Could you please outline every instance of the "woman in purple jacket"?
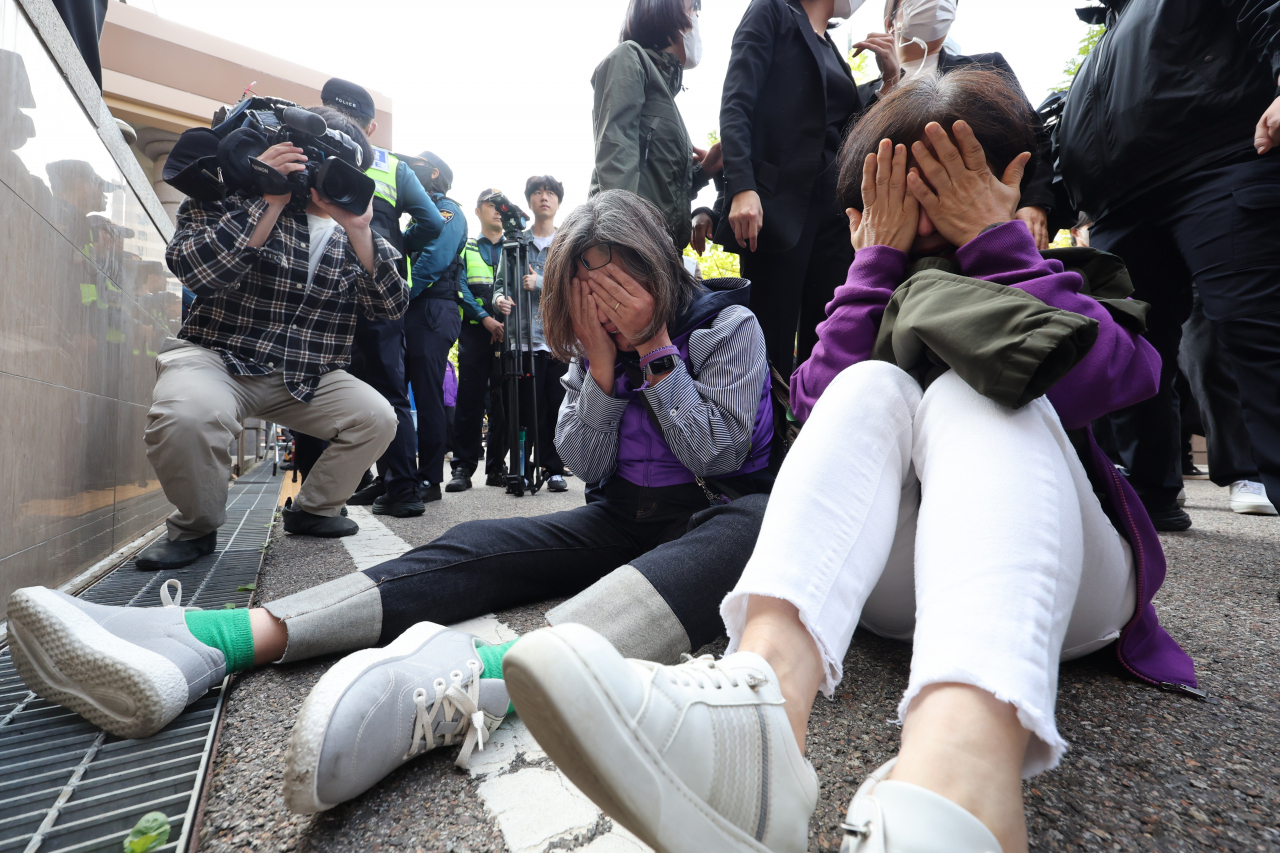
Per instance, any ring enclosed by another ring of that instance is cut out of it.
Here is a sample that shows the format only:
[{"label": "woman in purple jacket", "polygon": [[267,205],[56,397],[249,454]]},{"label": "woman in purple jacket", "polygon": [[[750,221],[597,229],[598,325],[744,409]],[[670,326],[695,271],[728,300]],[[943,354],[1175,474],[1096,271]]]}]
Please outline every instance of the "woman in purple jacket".
[{"label": "woman in purple jacket", "polygon": [[[913,643],[910,681],[900,704],[902,751],[863,783],[848,810],[844,851],[1026,851],[1020,779],[1056,766],[1067,746],[1054,725],[1058,663],[1113,643],[1130,672],[1169,689],[1194,690],[1191,660],[1158,625],[1150,601],[1165,572],[1160,546],[1140,503],[1091,441],[1090,420],[1154,394],[1160,366],[1152,347],[1083,290],[1082,277],[1041,256],[1025,224],[1015,219],[1024,170],[1034,145],[1033,116],[1002,76],[979,69],[911,81],[868,112],[843,146],[841,185],[856,257],[827,311],[813,355],[792,376],[792,404],[805,425],[780,472],[753,556],[721,610],[730,639],[728,656],[667,667],[629,663],[581,626],[558,626],[529,635],[506,660],[507,682],[522,717],[551,757],[613,817],[658,850],[805,850],[819,781],[802,754],[810,709],[818,690],[831,697],[856,626]],[[897,365],[870,359],[882,317],[913,256],[951,257],[964,277],[1008,286],[1097,323],[1097,342],[1049,392],[1014,410],[991,401],[949,369],[925,388]]]}]

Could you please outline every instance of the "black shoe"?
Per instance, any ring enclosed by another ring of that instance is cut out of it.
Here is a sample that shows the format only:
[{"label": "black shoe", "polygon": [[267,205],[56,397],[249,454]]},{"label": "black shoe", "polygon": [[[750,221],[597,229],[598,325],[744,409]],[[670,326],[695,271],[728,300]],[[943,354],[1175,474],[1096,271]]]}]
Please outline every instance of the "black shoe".
[{"label": "black shoe", "polygon": [[439,483],[430,485],[424,484],[420,492],[423,503],[427,503],[442,500],[441,487]]},{"label": "black shoe", "polygon": [[547,480],[547,487],[550,492],[563,492],[567,491],[567,483],[562,475],[555,474],[550,476]]},{"label": "black shoe", "polygon": [[140,570],[149,571],[175,569],[188,565],[200,557],[213,553],[216,549],[217,535],[216,530],[197,539],[191,540],[170,540],[166,537],[143,550],[136,559],[136,567]]},{"label": "black shoe", "polygon": [[1192,527],[1192,519],[1175,501],[1158,507],[1148,506],[1146,508],[1155,530],[1169,532],[1184,531]]},{"label": "black shoe", "polygon": [[503,487],[507,485],[505,475],[499,472],[497,473],[489,473],[486,478],[486,486]]},{"label": "black shoe", "polygon": [[359,528],[357,523],[340,515],[332,517],[319,516],[300,509],[290,507],[283,510],[284,529],[287,533],[325,538],[334,538],[352,535],[358,532]]},{"label": "black shoe", "polygon": [[463,491],[472,488],[472,482],[470,476],[466,474],[460,469],[455,469],[451,480],[445,487],[445,491],[453,493]]},{"label": "black shoe", "polygon": [[414,491],[404,496],[394,497],[383,495],[372,502],[372,512],[376,515],[387,515],[402,518],[412,517],[422,515],[425,511],[425,504]]},{"label": "black shoe", "polygon": [[345,502],[349,505],[364,506],[372,505],[377,498],[382,497],[385,493],[385,486],[379,479],[371,485],[357,491]]}]

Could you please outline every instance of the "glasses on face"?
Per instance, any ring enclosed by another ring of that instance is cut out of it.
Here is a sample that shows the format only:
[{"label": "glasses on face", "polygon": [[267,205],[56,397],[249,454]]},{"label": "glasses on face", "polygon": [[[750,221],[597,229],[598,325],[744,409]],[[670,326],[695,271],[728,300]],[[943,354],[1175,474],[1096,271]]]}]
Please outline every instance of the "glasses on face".
[{"label": "glasses on face", "polygon": [[578,260],[589,270],[596,270],[608,265],[612,259],[612,243],[601,243],[589,247],[578,255]]},{"label": "glasses on face", "polygon": [[690,8],[692,12],[700,13],[702,6],[702,0],[691,0]]}]

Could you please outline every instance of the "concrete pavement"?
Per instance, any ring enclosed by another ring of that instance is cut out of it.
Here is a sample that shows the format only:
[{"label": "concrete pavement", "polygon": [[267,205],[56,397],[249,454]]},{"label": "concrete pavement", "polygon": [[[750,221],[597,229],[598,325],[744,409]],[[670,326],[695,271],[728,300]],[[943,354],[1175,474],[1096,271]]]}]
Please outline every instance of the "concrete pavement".
[{"label": "concrete pavement", "polygon": [[[1192,530],[1162,536],[1171,569],[1156,604],[1163,622],[1196,659],[1201,685],[1213,695],[1209,703],[1161,692],[1126,678],[1109,649],[1061,668],[1058,722],[1071,747],[1061,767],[1025,784],[1031,846],[1036,850],[1274,851],[1280,848],[1280,605],[1280,520],[1232,514],[1224,490],[1202,480],[1187,483]],[[469,772],[454,768],[452,751],[435,751],[397,771],[364,796],[314,818],[288,814],[280,794],[282,763],[292,721],[311,687],[333,660],[264,668],[237,679],[231,692],[199,835],[202,850],[430,851],[575,850],[611,853],[643,849],[559,780],[563,779],[516,721],[508,721]],[[846,677],[834,701],[815,704],[809,751],[823,783],[819,808],[811,822],[811,851],[838,850],[842,813],[862,776],[896,753],[899,728],[892,720],[908,674],[909,647],[859,632],[845,662]],[[418,546],[464,520],[541,514],[581,504],[581,482],[570,479],[571,491],[516,499],[482,485],[432,504],[421,519],[376,519],[377,548]],[[259,600],[269,600],[355,570],[359,559],[343,542],[285,538],[277,528],[258,586]],[[555,601],[503,612],[476,630],[525,632],[542,625],[542,615]]]}]

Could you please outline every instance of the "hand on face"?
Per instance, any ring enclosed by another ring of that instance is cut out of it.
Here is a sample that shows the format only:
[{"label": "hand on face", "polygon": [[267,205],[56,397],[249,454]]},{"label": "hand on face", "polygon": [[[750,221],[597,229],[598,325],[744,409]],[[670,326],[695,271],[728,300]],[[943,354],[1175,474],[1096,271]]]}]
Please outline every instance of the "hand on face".
[{"label": "hand on face", "polygon": [[907,151],[905,146],[900,144],[895,147],[890,139],[883,139],[876,153],[870,153],[865,157],[861,190],[864,206],[863,212],[851,207],[846,211],[850,221],[851,243],[856,250],[876,245],[889,246],[905,253],[909,252],[916,237],[919,218],[917,199],[907,191]]},{"label": "hand on face", "polygon": [[970,241],[989,225],[1006,222],[1013,218],[1020,198],[1020,182],[1031,152],[1022,152],[1007,167],[999,180],[990,170],[982,147],[965,121],[957,121],[952,128],[957,142],[953,143],[938,122],[930,122],[924,130],[933,152],[921,141],[913,142],[912,153],[917,164],[907,174],[907,186],[939,233],[953,245],[959,247]]},{"label": "hand on face", "polygon": [[643,343],[642,335],[652,322],[655,305],[653,297],[647,289],[617,264],[612,262],[601,268],[588,271],[587,287],[608,320],[629,344],[631,348]]},{"label": "hand on face", "polygon": [[600,311],[594,297],[590,292],[586,281],[575,276],[570,282],[570,312],[574,333],[593,366],[607,364],[611,369],[616,356],[617,350],[615,342],[600,320]]}]

